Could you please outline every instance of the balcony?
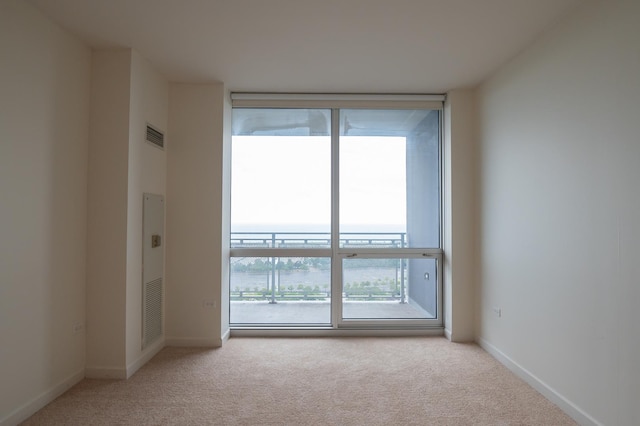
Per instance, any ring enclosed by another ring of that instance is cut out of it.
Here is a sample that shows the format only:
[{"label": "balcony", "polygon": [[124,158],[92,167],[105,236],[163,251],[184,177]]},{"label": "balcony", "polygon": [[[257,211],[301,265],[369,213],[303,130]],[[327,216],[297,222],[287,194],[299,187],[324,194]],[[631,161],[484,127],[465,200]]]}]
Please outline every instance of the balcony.
[{"label": "balcony", "polygon": [[[234,325],[331,325],[331,266],[329,252],[326,257],[231,257],[230,307],[230,322]],[[354,320],[393,319],[425,319],[436,318],[431,312],[435,312],[435,290],[430,303],[416,303],[413,293],[420,293],[415,285],[411,287],[410,271],[412,263],[421,262],[420,268],[432,270],[435,283],[435,263],[433,259],[360,258],[344,260],[342,267],[342,318]],[[269,248],[292,249],[331,249],[330,233],[314,232],[303,233],[283,232],[236,232],[231,235],[231,249],[260,249]],[[379,233],[355,233],[341,233],[340,248],[406,248],[406,233],[383,232]],[[433,267],[423,263],[433,261]]]}]

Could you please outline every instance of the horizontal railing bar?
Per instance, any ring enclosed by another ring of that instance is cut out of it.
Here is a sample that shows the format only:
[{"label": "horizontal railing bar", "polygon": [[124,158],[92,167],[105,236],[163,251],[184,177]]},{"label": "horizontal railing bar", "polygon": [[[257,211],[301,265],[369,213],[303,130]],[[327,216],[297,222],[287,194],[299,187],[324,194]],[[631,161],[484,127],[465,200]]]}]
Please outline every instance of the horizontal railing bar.
[{"label": "horizontal railing bar", "polygon": [[238,248],[232,247],[230,250],[230,256],[233,257],[331,257],[332,252],[330,248],[281,248],[277,247],[273,248],[255,247],[246,247]]},{"label": "horizontal railing bar", "polygon": [[[253,231],[231,232],[230,247],[232,251],[231,256],[287,256],[291,257],[310,256],[331,257],[331,238],[318,238],[318,236],[330,236],[330,232],[297,232],[287,231],[281,232]],[[402,254],[413,255],[422,254],[429,257],[441,255],[444,251],[440,248],[419,248],[407,247],[407,232],[345,232],[340,234],[338,253],[349,253],[354,250],[364,254],[378,254],[393,249],[395,254]]]}]

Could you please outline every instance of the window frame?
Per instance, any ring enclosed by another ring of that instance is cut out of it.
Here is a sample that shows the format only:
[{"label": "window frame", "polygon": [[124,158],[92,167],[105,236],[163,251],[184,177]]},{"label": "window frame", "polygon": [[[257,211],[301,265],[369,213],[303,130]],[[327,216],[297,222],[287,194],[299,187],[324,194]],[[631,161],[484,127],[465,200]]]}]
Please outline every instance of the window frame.
[{"label": "window frame", "polygon": [[[233,108],[286,108],[290,109],[303,108],[331,109],[331,248],[281,248],[275,247],[263,248],[230,248],[228,257],[325,257],[331,259],[331,324],[316,326],[293,324],[230,324],[232,330],[249,328],[256,329],[272,329],[276,328],[352,330],[383,329],[413,329],[443,327],[444,252],[443,248],[444,236],[444,175],[443,102],[431,99],[427,101],[428,107],[421,107],[413,100],[409,101],[405,98],[397,102],[381,101],[379,97],[368,101],[365,96],[354,101],[342,98],[337,101],[331,101],[296,97],[283,99],[269,100],[269,96],[254,98],[253,102],[250,96],[238,96],[233,104]],[[340,247],[339,201],[340,197],[339,149],[340,145],[340,109],[421,109],[438,110],[438,156],[439,248],[368,248]],[[436,259],[436,319],[345,319],[343,315],[342,268],[343,260],[353,256],[360,258],[404,258],[408,259],[429,258]]]}]

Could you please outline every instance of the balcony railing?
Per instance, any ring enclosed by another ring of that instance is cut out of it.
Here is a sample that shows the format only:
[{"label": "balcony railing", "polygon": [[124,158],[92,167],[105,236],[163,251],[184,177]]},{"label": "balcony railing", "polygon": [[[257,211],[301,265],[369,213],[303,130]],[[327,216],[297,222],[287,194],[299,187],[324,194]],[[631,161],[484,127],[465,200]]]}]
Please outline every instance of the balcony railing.
[{"label": "balcony railing", "polygon": [[[231,235],[231,248],[285,248],[289,249],[322,248],[331,248],[331,234],[326,232],[234,232]],[[268,301],[273,304],[282,301],[329,301],[330,293],[327,289],[321,290],[317,288],[285,289],[280,286],[279,269],[274,259],[269,269],[264,271],[267,276],[267,286],[261,289],[230,289],[230,301]],[[406,300],[405,266],[401,265],[396,266],[395,285],[385,289],[374,286],[370,288],[352,288],[344,289],[342,295],[346,300],[357,301],[398,301],[403,304]],[[400,232],[381,232],[377,233],[357,232],[342,232],[340,236],[339,244],[341,248],[405,248],[407,244],[406,233]]]},{"label": "balcony railing", "polygon": [[[328,232],[233,232],[231,235],[231,248],[329,248],[331,245],[331,234]],[[406,233],[400,232],[381,232],[377,233],[357,232],[340,232],[340,247],[359,247],[402,248],[406,247]]]}]

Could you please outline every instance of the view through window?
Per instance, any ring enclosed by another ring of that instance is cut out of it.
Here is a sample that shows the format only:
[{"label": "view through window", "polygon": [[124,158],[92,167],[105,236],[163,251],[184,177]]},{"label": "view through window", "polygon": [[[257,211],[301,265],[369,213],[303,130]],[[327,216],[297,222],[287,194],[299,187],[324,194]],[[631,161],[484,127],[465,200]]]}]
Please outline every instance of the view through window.
[{"label": "view through window", "polygon": [[441,324],[439,300],[441,293],[438,272],[442,258],[440,213],[441,207],[440,110],[376,109],[325,109],[235,108],[233,114],[231,201],[230,318],[232,326],[339,326],[389,324]]}]

